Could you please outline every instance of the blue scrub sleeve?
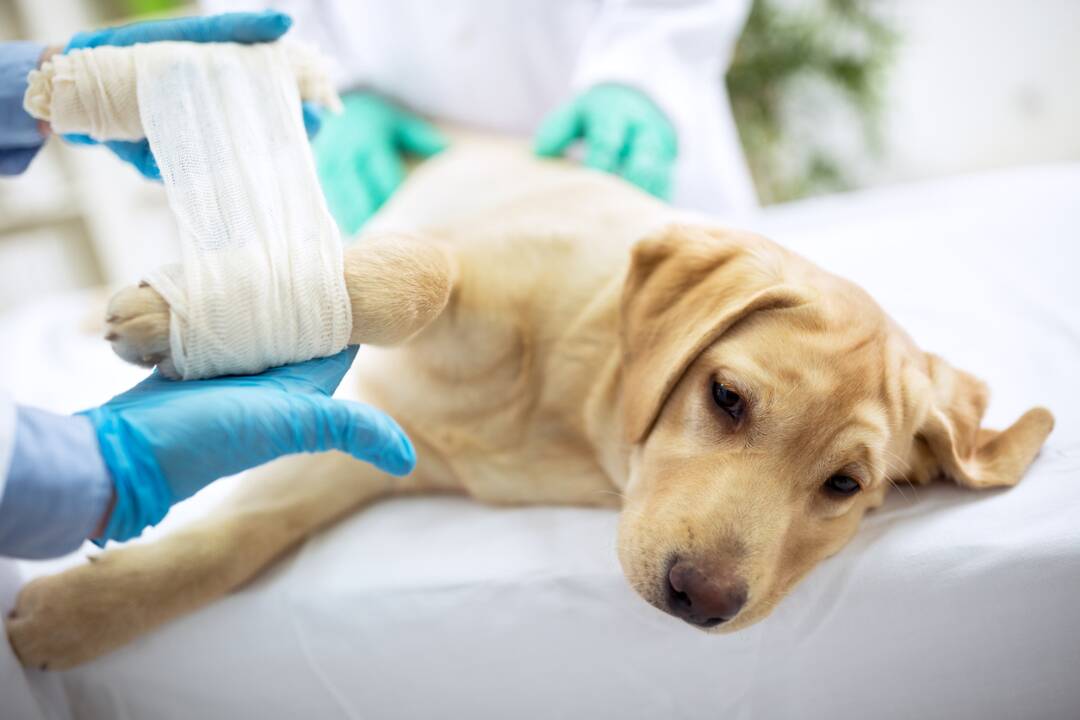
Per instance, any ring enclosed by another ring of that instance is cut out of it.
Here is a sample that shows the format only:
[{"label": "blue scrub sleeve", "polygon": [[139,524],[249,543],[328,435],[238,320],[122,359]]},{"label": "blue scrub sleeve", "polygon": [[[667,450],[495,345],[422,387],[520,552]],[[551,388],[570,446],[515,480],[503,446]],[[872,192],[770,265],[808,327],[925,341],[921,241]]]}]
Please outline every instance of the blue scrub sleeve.
[{"label": "blue scrub sleeve", "polygon": [[0,502],[0,555],[36,559],[59,556],[74,551],[91,535],[112,501],[113,482],[101,455],[95,429],[86,417],[59,415],[37,409],[19,406],[16,410],[14,445],[6,483]]},{"label": "blue scrub sleeve", "polygon": [[38,122],[23,109],[23,98],[27,85],[27,74],[36,67],[45,47],[41,44],[29,42],[0,43],[0,175],[17,175],[24,171],[45,141],[38,127]]}]

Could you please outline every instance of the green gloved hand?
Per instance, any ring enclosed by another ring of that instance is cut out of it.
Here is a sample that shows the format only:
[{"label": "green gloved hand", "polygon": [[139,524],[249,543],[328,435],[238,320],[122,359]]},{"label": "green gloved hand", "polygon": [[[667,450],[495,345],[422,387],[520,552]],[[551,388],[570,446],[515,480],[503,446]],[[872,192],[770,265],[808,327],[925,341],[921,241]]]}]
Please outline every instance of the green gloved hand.
[{"label": "green gloved hand", "polygon": [[318,173],[330,210],[343,232],[350,235],[355,233],[403,181],[405,173],[401,157],[405,152],[427,157],[439,152],[447,146],[447,141],[439,131],[430,123],[374,93],[360,92],[343,96],[344,113],[324,116],[321,129],[313,144]]},{"label": "green gloved hand", "polygon": [[562,155],[569,146],[580,139],[586,144],[585,166],[614,173],[655,196],[666,199],[670,196],[672,169],[677,155],[677,141],[675,129],[659,107],[642,93],[629,87],[605,84],[593,87],[566,105],[553,112],[545,119],[535,137],[535,150],[538,155],[550,157]]}]

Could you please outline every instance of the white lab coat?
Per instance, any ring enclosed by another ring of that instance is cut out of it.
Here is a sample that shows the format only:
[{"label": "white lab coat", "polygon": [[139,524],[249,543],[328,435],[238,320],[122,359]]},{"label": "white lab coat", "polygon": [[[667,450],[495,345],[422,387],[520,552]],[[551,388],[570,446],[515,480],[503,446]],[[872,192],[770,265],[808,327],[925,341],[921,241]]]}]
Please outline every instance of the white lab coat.
[{"label": "white lab coat", "polygon": [[472,127],[532,136],[546,114],[581,91],[601,82],[622,83],[642,90],[664,110],[678,131],[679,155],[674,175],[673,202],[683,208],[732,217],[756,208],[756,199],[727,99],[723,76],[750,6],[749,0],[364,0],[202,0],[206,13],[275,7],[291,14],[296,22],[291,34],[315,44],[335,60],[339,88],[370,87],[427,116]]}]

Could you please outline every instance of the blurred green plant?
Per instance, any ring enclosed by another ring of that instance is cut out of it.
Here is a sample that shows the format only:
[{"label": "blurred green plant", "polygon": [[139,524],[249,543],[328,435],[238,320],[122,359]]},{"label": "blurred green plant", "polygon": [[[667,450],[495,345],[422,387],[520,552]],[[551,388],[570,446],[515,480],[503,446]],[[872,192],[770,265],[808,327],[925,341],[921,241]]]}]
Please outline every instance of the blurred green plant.
[{"label": "blurred green plant", "polygon": [[173,11],[186,5],[186,0],[120,0],[119,4],[123,10],[123,14],[130,17],[138,17],[146,15],[157,15]]},{"label": "blurred green plant", "polygon": [[814,87],[839,99],[852,119],[864,150],[871,156],[880,154],[882,92],[898,36],[869,0],[755,0],[726,78],[735,118],[761,203],[773,203],[849,187],[852,179],[844,161],[827,136],[825,122],[815,128],[814,112],[793,112],[792,104],[804,100],[807,87]]}]

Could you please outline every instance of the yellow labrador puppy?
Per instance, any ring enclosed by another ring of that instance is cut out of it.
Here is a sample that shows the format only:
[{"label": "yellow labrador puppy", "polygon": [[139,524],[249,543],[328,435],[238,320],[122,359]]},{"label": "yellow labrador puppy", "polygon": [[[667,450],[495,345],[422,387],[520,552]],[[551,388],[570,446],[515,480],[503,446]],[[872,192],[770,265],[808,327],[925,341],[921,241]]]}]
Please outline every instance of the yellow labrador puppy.
[{"label": "yellow labrador puppy", "polygon": [[[613,178],[564,165],[536,161],[515,144],[465,143],[418,169],[381,215],[369,237],[347,251],[347,277],[355,319],[353,342],[394,347],[364,350],[363,396],[396,416],[417,444],[419,463],[413,475],[398,480],[342,455],[295,456],[246,475],[232,499],[213,514],[159,541],[111,550],[90,563],[25,586],[6,628],[16,651],[26,665],[61,669],[89,660],[240,586],[305,537],[376,499],[401,493],[460,492],[487,502],[621,505],[619,557],[631,585],[648,602],[701,628],[730,632],[763,619],[805,574],[851,539],[865,510],[879,505],[892,481],[923,483],[940,476],[974,489],[1015,485],[1038,452],[1054,423],[1048,410],[1033,408],[1002,433],[979,427],[988,396],[983,383],[922,350],[860,289],[759,236],[679,219],[672,210]],[[112,303],[110,332],[120,355],[170,371],[166,305],[150,288],[124,290]]]}]

